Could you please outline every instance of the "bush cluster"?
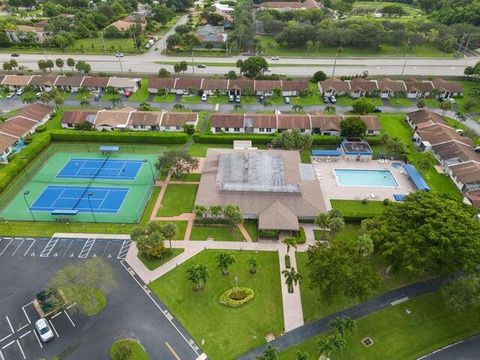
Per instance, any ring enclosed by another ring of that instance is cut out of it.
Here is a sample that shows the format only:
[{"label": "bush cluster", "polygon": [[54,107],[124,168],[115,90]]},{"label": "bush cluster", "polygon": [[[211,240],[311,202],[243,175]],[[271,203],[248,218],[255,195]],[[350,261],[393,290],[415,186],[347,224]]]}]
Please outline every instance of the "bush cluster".
[{"label": "bush cluster", "polygon": [[187,142],[188,136],[182,132],[177,133],[163,132],[150,132],[146,133],[142,132],[119,132],[115,131],[111,132],[84,132],[65,130],[55,130],[51,132],[52,140],[62,142],[93,142],[116,143],[127,143],[150,144],[182,144]]},{"label": "bush cluster", "polygon": [[234,134],[228,134],[208,135],[194,134],[193,137],[194,142],[198,143],[221,144],[232,144],[236,140],[251,140],[253,144],[269,144],[275,137],[272,135],[256,135]]},{"label": "bush cluster", "polygon": [[[220,295],[219,302],[224,305],[229,307],[233,307],[235,308],[241,306],[254,298],[254,292],[252,289],[243,287],[233,288],[228,289]],[[235,296],[239,294],[243,296]]]}]

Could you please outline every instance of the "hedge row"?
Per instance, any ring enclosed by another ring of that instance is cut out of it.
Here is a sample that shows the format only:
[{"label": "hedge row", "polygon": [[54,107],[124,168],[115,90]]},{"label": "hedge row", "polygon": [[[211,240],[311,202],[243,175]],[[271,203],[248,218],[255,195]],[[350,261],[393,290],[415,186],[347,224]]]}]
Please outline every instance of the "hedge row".
[{"label": "hedge row", "polygon": [[177,133],[169,132],[117,132],[78,131],[64,130],[55,130],[51,132],[52,140],[62,142],[93,142],[116,143],[127,143],[150,144],[183,144],[187,142],[188,138],[187,134],[181,132]]},{"label": "hedge row", "polygon": [[306,236],[305,231],[303,227],[300,227],[298,236],[296,237],[297,239],[297,244],[304,244],[306,241]]},{"label": "hedge row", "polygon": [[368,142],[370,146],[379,145],[381,144],[380,140],[380,136],[376,135],[374,136],[370,136],[366,137],[366,139]]},{"label": "hedge row", "polygon": [[198,143],[219,144],[232,144],[236,140],[251,140],[253,144],[267,144],[271,143],[275,136],[271,135],[260,135],[230,134],[206,135],[198,134],[194,134],[193,137],[194,142]]},{"label": "hedge row", "polygon": [[12,158],[8,165],[5,166],[0,172],[0,192],[6,189],[6,188],[17,175],[44,150],[48,147],[52,140],[50,133],[41,133],[34,137],[32,141],[28,146],[24,148],[20,154]]},{"label": "hedge row", "polygon": [[342,138],[338,136],[318,135],[313,135],[312,138],[312,145],[338,145],[342,142]]}]

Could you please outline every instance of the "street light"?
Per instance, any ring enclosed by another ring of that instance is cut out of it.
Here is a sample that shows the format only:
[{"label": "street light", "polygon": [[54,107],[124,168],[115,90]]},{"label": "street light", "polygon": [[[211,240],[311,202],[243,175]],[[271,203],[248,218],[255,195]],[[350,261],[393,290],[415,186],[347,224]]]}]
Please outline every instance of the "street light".
[{"label": "street light", "polygon": [[335,72],[337,59],[343,51],[343,48],[342,47],[338,47],[336,53],[336,55],[334,59],[333,71],[332,72],[332,78],[335,74]]},{"label": "street light", "polygon": [[92,192],[89,192],[87,195],[88,200],[90,209],[94,223],[96,223],[96,219],[94,213],[91,202],[91,199],[90,199],[93,194]]},{"label": "street light", "polygon": [[408,39],[407,43],[404,49],[404,63],[402,69],[401,76],[404,76],[405,69],[407,64],[407,50],[410,46],[411,45],[411,41],[412,40]]},{"label": "street light", "polygon": [[144,163],[148,163],[150,165],[150,169],[152,177],[152,182],[154,185],[155,181],[155,177],[152,164],[150,160],[146,159],[143,160]]},{"label": "street light", "polygon": [[36,221],[36,219],[32,210],[27,199],[27,195],[31,194],[30,193],[30,191],[26,190],[23,194],[25,202],[31,215],[33,220]]},{"label": "street light", "polygon": [[122,53],[118,53],[114,56],[119,60],[120,68],[121,72],[123,72],[123,68],[122,64],[121,59],[124,55]]}]

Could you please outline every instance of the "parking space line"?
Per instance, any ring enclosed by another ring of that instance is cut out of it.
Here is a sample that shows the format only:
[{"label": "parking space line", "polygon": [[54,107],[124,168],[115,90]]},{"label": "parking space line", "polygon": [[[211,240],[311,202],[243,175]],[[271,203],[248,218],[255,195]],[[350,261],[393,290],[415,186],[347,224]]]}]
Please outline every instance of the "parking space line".
[{"label": "parking space line", "polygon": [[7,339],[14,334],[10,334],[4,337],[5,338],[0,339],[0,343]]},{"label": "parking space line", "polygon": [[48,320],[48,322],[49,322],[57,337],[59,338],[59,337],[58,333],[51,320]]},{"label": "parking space line", "polygon": [[22,239],[20,243],[13,253],[12,254],[11,256],[14,256],[15,254],[22,245],[24,243],[25,239]]},{"label": "parking space line", "polygon": [[36,332],[37,331],[33,331],[34,334],[36,339],[37,339],[37,343],[38,342],[40,347],[43,349],[43,345],[40,340]]},{"label": "parking space line", "polygon": [[60,312],[56,314],[51,317],[52,320],[56,318],[57,317],[63,313],[61,312]]},{"label": "parking space line", "polygon": [[177,360],[181,360],[181,359],[175,351],[170,345],[168,342],[165,342],[165,344],[168,349],[172,354],[175,358]]},{"label": "parking space line", "polygon": [[8,323],[11,330],[12,334],[15,333],[15,332],[11,323],[7,315],[6,318],[6,319]]},{"label": "parking space line", "polygon": [[15,340],[12,340],[11,342],[3,346],[2,349],[3,350],[14,343],[15,343]]},{"label": "parking space line", "polygon": [[111,241],[109,240],[107,243],[107,244],[103,252],[102,253],[101,257],[103,258],[109,246]]},{"label": "parking space line", "polygon": [[2,251],[0,254],[0,255],[4,255],[3,254],[13,241],[13,239],[10,239],[10,241],[7,245]]},{"label": "parking space line", "polygon": [[76,240],[72,239],[71,240],[65,251],[62,256],[63,257],[65,257],[70,247],[73,243],[73,242]]},{"label": "parking space line", "polygon": [[29,323],[30,325],[31,323],[31,321],[26,311],[25,312],[25,307],[26,307],[33,303],[33,301],[29,303],[23,306],[22,305],[22,309]]},{"label": "parking space line", "polygon": [[18,329],[17,328],[17,332],[18,332],[29,326],[31,324],[25,324],[25,325],[21,327]]},{"label": "parking space line", "polygon": [[71,323],[73,327],[76,327],[75,323],[73,321],[69,315],[66,310],[64,312],[67,317]]},{"label": "parking space line", "polygon": [[28,255],[27,254],[35,243],[36,241],[36,239],[27,239],[29,240],[33,240],[32,243],[28,248],[23,255],[24,256]]},{"label": "parking space line", "polygon": [[121,248],[118,254],[117,259],[123,260],[126,256],[130,245],[131,244],[131,240],[129,239],[125,239],[127,240],[124,240]]},{"label": "parking space line", "polygon": [[22,347],[19,341],[17,339],[16,342],[21,352],[23,359],[26,359],[26,357]]},{"label": "parking space line", "polygon": [[3,355],[2,351],[0,351],[0,358],[1,360],[5,360],[5,359]]},{"label": "parking space line", "polygon": [[94,244],[96,239],[95,238],[91,239],[89,237],[85,243],[78,257],[79,258],[86,258],[90,252]]},{"label": "parking space line", "polygon": [[68,306],[67,305],[67,310],[76,305],[78,304],[76,303],[74,303],[72,304]]},{"label": "parking space line", "polygon": [[44,249],[42,251],[40,255],[40,257],[48,257],[52,251],[58,241],[58,238],[54,238],[52,237],[48,242]]},{"label": "parking space line", "polygon": [[29,330],[29,331],[25,333],[20,336],[19,335],[19,339],[23,338],[24,337],[32,332],[32,330]]}]

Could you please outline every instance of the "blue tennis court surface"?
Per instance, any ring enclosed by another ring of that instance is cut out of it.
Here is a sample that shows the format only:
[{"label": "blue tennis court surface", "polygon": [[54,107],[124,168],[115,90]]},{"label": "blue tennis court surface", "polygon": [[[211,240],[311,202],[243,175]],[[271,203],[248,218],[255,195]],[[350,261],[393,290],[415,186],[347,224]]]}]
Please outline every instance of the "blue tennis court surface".
[{"label": "blue tennis court surface", "polygon": [[137,160],[87,159],[74,159],[69,160],[62,170],[57,174],[57,178],[67,178],[90,179],[94,178],[99,179],[133,180],[136,178],[137,174],[141,167],[143,162],[142,160]]},{"label": "blue tennis court surface", "polygon": [[[92,211],[96,213],[117,213],[121,206],[128,192],[128,188],[93,187],[77,186],[47,186],[39,197],[35,201],[31,207],[31,210],[36,211],[70,210],[77,210],[80,212],[88,212]],[[87,194],[91,194],[90,198]]]}]

